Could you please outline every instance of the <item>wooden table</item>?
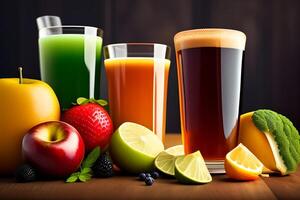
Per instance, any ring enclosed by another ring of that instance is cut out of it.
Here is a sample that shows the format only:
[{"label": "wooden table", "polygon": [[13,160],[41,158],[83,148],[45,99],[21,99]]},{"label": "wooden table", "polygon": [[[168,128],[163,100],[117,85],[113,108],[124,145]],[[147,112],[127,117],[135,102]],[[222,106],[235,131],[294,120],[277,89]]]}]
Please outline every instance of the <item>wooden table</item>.
[{"label": "wooden table", "polygon": [[[166,179],[160,178],[151,186],[147,186],[142,182],[137,180],[136,177],[125,176],[121,176],[105,179],[93,179],[86,183],[67,184],[60,180],[54,181],[43,181],[28,183],[15,183],[13,179],[0,179],[0,200],[11,199],[66,199],[113,199],[117,200],[124,199],[209,199],[300,199],[300,168],[295,174],[283,177],[279,177],[261,178],[255,181],[249,182],[236,182],[229,179],[224,175],[215,175],[211,183],[203,185],[184,185],[180,184],[174,179]],[[168,147],[181,143],[179,134],[168,134],[166,139]]]}]

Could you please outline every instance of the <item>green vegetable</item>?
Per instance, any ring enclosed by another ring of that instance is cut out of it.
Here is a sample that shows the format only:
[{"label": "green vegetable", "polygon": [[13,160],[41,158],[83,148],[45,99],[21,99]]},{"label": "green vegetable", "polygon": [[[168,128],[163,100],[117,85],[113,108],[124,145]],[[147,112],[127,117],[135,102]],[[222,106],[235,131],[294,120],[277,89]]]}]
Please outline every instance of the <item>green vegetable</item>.
[{"label": "green vegetable", "polygon": [[252,119],[256,127],[261,131],[265,133],[270,133],[273,137],[277,145],[279,154],[282,159],[284,164],[286,168],[286,171],[281,171],[282,174],[288,174],[296,171],[298,165],[300,161],[300,138],[299,133],[290,120],[284,116],[273,111],[264,109],[262,109],[254,112]]},{"label": "green vegetable", "polygon": [[100,155],[100,147],[96,147],[91,151],[82,163],[81,165],[81,169],[79,172],[75,172],[71,174],[69,178],[67,178],[66,182],[69,183],[73,183],[80,179],[81,182],[85,182],[91,179],[92,175],[92,170],[91,168],[94,164]]}]

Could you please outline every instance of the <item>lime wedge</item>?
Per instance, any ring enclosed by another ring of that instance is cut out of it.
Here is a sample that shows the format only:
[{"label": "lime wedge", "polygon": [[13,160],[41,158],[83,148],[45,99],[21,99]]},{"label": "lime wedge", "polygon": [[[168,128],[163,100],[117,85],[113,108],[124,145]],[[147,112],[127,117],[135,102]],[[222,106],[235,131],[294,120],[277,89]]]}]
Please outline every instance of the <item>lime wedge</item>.
[{"label": "lime wedge", "polygon": [[114,162],[122,169],[128,172],[133,173],[147,172],[152,170],[155,158],[160,152],[164,150],[163,144],[159,137],[150,130],[143,126],[135,123],[129,122],[125,122],[116,130],[111,139],[110,148],[110,153]]},{"label": "lime wedge", "polygon": [[212,181],[212,178],[206,166],[203,158],[200,152],[201,151],[197,151],[193,153],[185,156],[180,156],[176,159],[175,164],[175,176],[178,181],[182,183],[188,184],[192,184],[207,183]]},{"label": "lime wedge", "polygon": [[170,155],[179,156],[184,155],[184,149],[183,145],[178,145],[171,147],[165,150],[165,152],[169,153]]},{"label": "lime wedge", "polygon": [[175,166],[174,168],[175,161],[178,156],[184,155],[184,150],[183,145],[176,145],[178,146],[174,146],[167,149],[158,154],[158,155],[155,160],[155,167],[162,172],[166,174],[174,176],[175,174]]}]

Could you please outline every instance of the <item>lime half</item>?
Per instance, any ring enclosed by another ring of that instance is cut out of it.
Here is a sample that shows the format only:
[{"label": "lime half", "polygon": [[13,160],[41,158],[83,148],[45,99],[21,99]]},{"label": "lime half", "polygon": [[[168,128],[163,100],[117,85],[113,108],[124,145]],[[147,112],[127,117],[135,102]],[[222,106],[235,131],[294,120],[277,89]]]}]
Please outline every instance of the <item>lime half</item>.
[{"label": "lime half", "polygon": [[176,159],[175,164],[175,176],[178,181],[182,183],[188,184],[192,184],[207,183],[212,181],[212,178],[206,166],[203,158],[200,152],[201,151],[197,151],[193,153],[185,156],[180,156]]},{"label": "lime half", "polygon": [[129,122],[125,122],[116,130],[111,139],[110,148],[110,153],[113,160],[120,168],[128,172],[133,173],[137,173],[150,171],[153,167],[154,161],[156,157],[160,152],[164,150],[164,147],[162,142],[157,135],[147,128],[141,125],[135,123]]},{"label": "lime half", "polygon": [[155,160],[155,167],[162,172],[166,174],[174,176],[175,174],[175,166],[174,168],[176,158],[179,156],[185,155],[184,154],[184,150],[183,145],[176,145],[178,146],[174,146],[167,149],[158,154],[158,155]]}]

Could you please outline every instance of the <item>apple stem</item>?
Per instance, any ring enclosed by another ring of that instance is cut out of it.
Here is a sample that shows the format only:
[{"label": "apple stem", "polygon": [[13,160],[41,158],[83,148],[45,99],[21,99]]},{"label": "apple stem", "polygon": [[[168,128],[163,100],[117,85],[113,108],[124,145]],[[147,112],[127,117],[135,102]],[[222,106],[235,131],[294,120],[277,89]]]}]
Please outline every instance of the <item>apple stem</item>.
[{"label": "apple stem", "polygon": [[19,84],[22,84],[23,82],[22,68],[23,67],[20,67],[18,68],[19,72]]}]

